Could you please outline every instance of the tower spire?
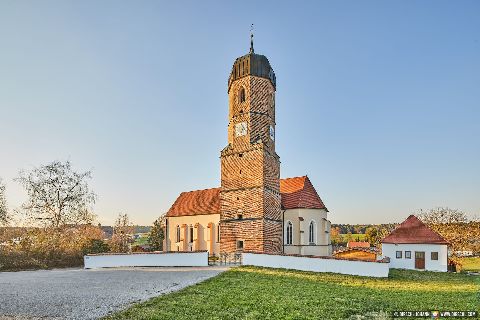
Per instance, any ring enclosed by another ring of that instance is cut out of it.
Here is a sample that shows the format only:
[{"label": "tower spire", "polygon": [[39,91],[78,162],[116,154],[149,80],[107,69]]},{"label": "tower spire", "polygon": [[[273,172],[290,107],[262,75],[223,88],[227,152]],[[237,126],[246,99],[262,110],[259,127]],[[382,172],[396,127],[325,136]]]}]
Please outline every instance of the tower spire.
[{"label": "tower spire", "polygon": [[253,29],[254,25],[252,24],[251,23],[250,34],[251,41],[250,46],[250,53],[254,53],[253,40]]}]

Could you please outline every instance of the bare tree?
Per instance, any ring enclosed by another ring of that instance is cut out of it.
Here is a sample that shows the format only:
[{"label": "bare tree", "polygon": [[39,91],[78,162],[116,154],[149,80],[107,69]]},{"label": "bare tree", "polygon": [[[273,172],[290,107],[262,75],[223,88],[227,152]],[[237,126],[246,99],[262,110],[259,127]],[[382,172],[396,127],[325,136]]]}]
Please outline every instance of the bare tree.
[{"label": "bare tree", "polygon": [[480,222],[475,220],[476,219],[469,220],[466,214],[460,210],[440,207],[439,207],[425,211],[421,210],[416,215],[433,230],[441,235],[444,239],[448,241],[452,250],[454,256],[465,250],[480,251]]},{"label": "bare tree", "polygon": [[114,227],[111,243],[111,250],[115,252],[129,252],[130,248],[129,244],[133,242],[132,239],[132,235],[134,232],[134,227],[130,220],[128,215],[120,213],[115,222]]},{"label": "bare tree", "polygon": [[3,183],[1,177],[0,180],[0,227],[1,225],[5,225],[7,224],[9,220],[8,209],[5,194],[5,186]]},{"label": "bare tree", "polygon": [[64,162],[54,161],[54,162],[35,168],[28,172],[21,171],[18,178],[15,180],[21,183],[27,192],[28,199],[22,206],[28,217],[38,220],[48,221],[47,225],[57,228],[67,224],[75,224],[90,223],[94,219],[93,215],[89,209],[95,203],[96,195],[91,192],[87,183],[87,179],[91,179],[91,171],[79,173],[73,170],[69,161]]}]

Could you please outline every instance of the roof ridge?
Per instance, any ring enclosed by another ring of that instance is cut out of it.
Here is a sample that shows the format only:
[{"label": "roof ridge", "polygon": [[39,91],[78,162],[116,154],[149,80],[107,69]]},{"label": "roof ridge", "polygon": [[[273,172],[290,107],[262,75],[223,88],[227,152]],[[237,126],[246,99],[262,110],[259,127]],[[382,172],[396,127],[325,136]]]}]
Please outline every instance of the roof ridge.
[{"label": "roof ridge", "polygon": [[302,175],[304,176],[298,176],[286,178],[280,178],[280,180],[285,180],[283,181],[293,179],[304,178],[308,176],[306,175]]},{"label": "roof ridge", "polygon": [[302,192],[300,194],[298,204],[299,208],[301,205],[303,200],[303,196],[305,191],[305,186],[306,176],[302,176],[304,177],[299,177],[303,179],[303,186],[301,190]]},{"label": "roof ridge", "polygon": [[198,189],[197,190],[185,191],[181,192],[181,194],[184,193],[188,193],[202,191],[212,190],[216,189],[220,189],[222,187],[214,187],[214,188]]}]

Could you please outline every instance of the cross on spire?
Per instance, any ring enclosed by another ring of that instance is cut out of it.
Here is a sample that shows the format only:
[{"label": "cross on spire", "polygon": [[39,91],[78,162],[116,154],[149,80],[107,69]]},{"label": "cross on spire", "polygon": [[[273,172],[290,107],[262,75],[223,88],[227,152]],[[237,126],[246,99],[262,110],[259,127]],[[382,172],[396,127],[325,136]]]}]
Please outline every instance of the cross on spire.
[{"label": "cross on spire", "polygon": [[250,32],[251,44],[250,49],[250,53],[254,53],[253,40],[253,30],[254,26],[255,25],[251,24]]}]

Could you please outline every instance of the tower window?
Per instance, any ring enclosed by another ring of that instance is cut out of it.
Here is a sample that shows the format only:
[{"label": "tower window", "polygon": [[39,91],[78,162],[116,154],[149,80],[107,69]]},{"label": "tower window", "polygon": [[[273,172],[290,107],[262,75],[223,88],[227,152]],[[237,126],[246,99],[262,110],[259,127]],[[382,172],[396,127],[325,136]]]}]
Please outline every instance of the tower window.
[{"label": "tower window", "polygon": [[180,227],[178,224],[176,227],[176,242],[180,242],[180,236],[181,234]]},{"label": "tower window", "polygon": [[244,247],[244,241],[242,240],[237,240],[237,249],[243,249]]},{"label": "tower window", "polygon": [[241,103],[245,102],[245,89],[242,87],[239,92],[239,103]]}]

